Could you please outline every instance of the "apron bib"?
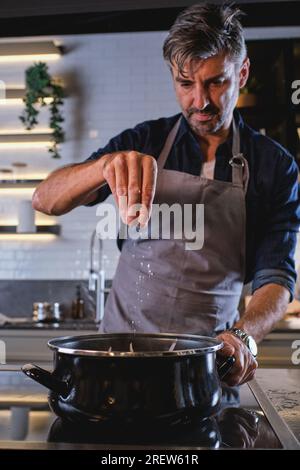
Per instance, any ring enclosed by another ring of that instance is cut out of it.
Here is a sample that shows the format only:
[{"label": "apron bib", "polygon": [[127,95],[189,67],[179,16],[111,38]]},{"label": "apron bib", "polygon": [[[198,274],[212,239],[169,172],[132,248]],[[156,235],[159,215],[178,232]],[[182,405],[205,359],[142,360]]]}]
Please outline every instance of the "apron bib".
[{"label": "apron bib", "polygon": [[[160,232],[160,239],[128,239],[124,241],[118,265],[109,296],[106,303],[104,317],[99,330],[104,333],[121,332],[170,332],[206,335],[211,336],[231,327],[238,318],[238,305],[243,285],[245,272],[245,238],[246,220],[245,197],[249,176],[247,161],[240,152],[240,140],[239,133],[233,119],[233,157],[229,163],[232,167],[232,182],[213,180],[173,170],[165,170],[164,165],[174,142],[180,123],[180,118],[169,134],[158,160],[158,173],[154,204],[180,204],[184,213],[184,204],[191,204],[195,215],[197,204],[204,204],[204,242],[201,249],[186,250],[186,243],[190,241],[182,233],[182,239],[178,239],[171,223],[171,239],[164,239]],[[151,228],[152,217],[148,229]]]}]

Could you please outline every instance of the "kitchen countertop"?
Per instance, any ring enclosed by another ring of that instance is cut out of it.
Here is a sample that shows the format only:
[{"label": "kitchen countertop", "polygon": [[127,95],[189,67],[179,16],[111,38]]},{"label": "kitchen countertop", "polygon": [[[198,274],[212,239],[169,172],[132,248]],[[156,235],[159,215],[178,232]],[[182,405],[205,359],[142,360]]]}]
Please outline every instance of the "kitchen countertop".
[{"label": "kitchen countertop", "polygon": [[275,327],[271,333],[283,332],[294,331],[299,331],[300,333],[300,317],[290,316],[278,322]]},{"label": "kitchen countertop", "polygon": [[298,369],[259,369],[256,373],[256,379],[258,383],[267,396],[278,413],[290,428],[300,442],[300,365]]},{"label": "kitchen countertop", "polygon": [[[256,381],[253,381],[253,386],[257,383],[266,395],[280,416],[293,433],[296,438],[300,441],[300,370],[290,369],[292,370],[282,369],[263,369],[257,371],[256,377]],[[122,447],[113,445],[108,448],[104,445],[91,445],[54,442],[42,443],[26,441],[7,441],[8,448],[3,440],[0,444],[0,448],[19,449],[87,449],[110,450],[119,449]],[[43,388],[40,389],[40,393],[36,393],[33,395],[27,391],[25,396],[21,389],[11,382],[10,388],[15,396],[10,399],[12,400],[11,406],[18,406],[18,400],[21,400],[19,406],[23,403],[28,393],[31,401],[34,400],[35,406],[41,406],[45,401],[46,395]],[[6,396],[10,396],[9,389]],[[30,385],[34,388],[34,382]]]},{"label": "kitchen countertop", "polygon": [[70,330],[93,330],[97,331],[99,327],[93,320],[66,320],[58,323],[37,322],[29,321],[14,323],[7,323],[0,325],[0,329],[9,330]]},{"label": "kitchen countertop", "polygon": [[[59,323],[34,322],[30,320],[24,322],[12,323],[7,323],[0,325],[0,329],[41,329],[39,330],[48,329],[71,329],[77,330],[76,329],[96,330],[99,328],[92,319],[80,320],[66,320]],[[279,321],[275,327],[269,334],[285,333],[292,332],[300,332],[300,317],[294,317],[290,316],[292,317]]]}]

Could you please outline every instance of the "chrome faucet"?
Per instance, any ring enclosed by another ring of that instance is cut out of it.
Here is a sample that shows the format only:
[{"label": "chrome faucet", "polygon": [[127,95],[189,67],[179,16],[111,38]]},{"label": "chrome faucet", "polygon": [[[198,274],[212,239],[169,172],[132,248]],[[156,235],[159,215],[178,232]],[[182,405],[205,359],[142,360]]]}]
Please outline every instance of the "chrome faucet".
[{"label": "chrome faucet", "polygon": [[[103,318],[104,314],[105,296],[105,273],[103,269],[103,243],[102,239],[98,238],[97,235],[96,230],[94,230],[91,236],[90,243],[90,266],[88,287],[90,292],[96,292],[96,309],[95,322],[100,323]],[[95,241],[97,238],[99,243],[98,255],[99,263],[98,268],[96,271],[94,262],[95,248]]]}]

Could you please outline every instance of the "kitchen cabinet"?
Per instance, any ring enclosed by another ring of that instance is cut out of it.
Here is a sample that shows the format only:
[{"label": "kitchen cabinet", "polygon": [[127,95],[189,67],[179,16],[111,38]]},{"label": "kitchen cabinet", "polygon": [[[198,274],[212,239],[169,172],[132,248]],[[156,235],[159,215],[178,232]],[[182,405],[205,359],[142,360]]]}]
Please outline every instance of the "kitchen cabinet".
[{"label": "kitchen cabinet", "polygon": [[[258,346],[258,359],[259,367],[266,368],[274,368],[299,369],[299,362],[295,359],[300,358],[300,318],[295,316],[288,316],[278,322],[272,332],[270,332]],[[289,309],[292,305],[291,302]]]},{"label": "kitchen cabinet", "polygon": [[44,362],[48,363],[52,363],[53,359],[53,352],[48,348],[47,343],[50,339],[65,336],[73,336],[95,334],[97,329],[88,329],[90,330],[84,329],[80,330],[52,329],[0,329],[0,340],[5,343],[6,351],[6,365],[0,365],[0,369],[10,368],[11,366],[24,364],[27,362],[34,362],[39,364]]},{"label": "kitchen cabinet", "polygon": [[[289,369],[290,368],[299,368],[299,365],[293,363],[292,357],[295,350],[294,346],[296,341],[299,341],[299,348],[300,346],[300,318],[296,315],[299,311],[300,301],[295,299],[288,306],[285,317],[277,323],[271,332],[258,344],[258,359],[259,367],[268,368],[280,367]],[[252,297],[246,294],[244,301],[244,308],[246,308]]]},{"label": "kitchen cabinet", "polygon": [[293,354],[295,357],[295,345],[298,340],[299,344],[298,348],[300,348],[300,330],[297,331],[285,331],[273,332],[266,336],[264,340],[258,345],[258,363],[260,368],[284,368],[288,369],[290,368],[299,369],[299,364],[293,362]]}]

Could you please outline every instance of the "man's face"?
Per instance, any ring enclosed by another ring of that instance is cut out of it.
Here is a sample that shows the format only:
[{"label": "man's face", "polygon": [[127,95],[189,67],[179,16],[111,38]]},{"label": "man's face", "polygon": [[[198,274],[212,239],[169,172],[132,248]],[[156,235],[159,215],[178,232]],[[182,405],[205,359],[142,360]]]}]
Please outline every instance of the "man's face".
[{"label": "man's face", "polygon": [[240,88],[244,86],[247,80],[249,72],[249,59],[245,59],[242,65],[239,66],[223,53],[206,59],[190,62],[185,66],[183,76],[179,72],[177,66],[172,66],[172,73],[177,100],[188,123],[198,137],[216,133],[230,124],[233,110],[236,104],[238,97]]}]

